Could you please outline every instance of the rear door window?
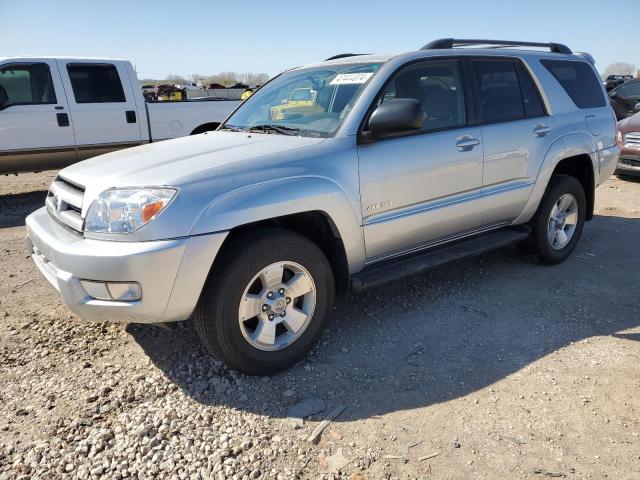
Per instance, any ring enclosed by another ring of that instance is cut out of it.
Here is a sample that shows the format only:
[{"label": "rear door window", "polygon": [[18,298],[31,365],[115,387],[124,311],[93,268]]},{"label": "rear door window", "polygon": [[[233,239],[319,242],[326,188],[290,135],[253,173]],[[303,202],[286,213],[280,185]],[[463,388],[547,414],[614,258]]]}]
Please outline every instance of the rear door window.
[{"label": "rear door window", "polygon": [[0,69],[0,108],[5,108],[12,105],[28,105],[51,104],[57,103],[55,91],[49,67],[46,63],[36,63],[34,64],[18,64],[6,66]]},{"label": "rear door window", "polygon": [[471,61],[478,90],[479,106],[482,123],[486,124],[503,122],[542,116],[546,114],[539,92],[531,77],[525,67],[518,61],[506,59],[474,59]]},{"label": "rear door window", "polygon": [[67,67],[76,103],[80,104],[87,103],[121,103],[126,102],[124,91],[115,65],[111,64],[86,64],[69,64]]},{"label": "rear door window", "polygon": [[518,76],[516,63],[511,61],[495,60],[472,60],[473,68],[478,86],[482,123],[493,123],[509,121],[525,118],[525,110],[523,96]]},{"label": "rear door window", "polygon": [[546,111],[542,103],[539,92],[528,72],[526,70],[522,65],[518,63],[517,68],[518,75],[522,92],[525,112],[526,117],[531,118],[546,115]]},{"label": "rear door window", "polygon": [[606,102],[600,82],[590,65],[581,61],[553,60],[543,59],[541,63],[555,78],[560,84],[578,108],[583,109],[602,107],[606,106]]}]

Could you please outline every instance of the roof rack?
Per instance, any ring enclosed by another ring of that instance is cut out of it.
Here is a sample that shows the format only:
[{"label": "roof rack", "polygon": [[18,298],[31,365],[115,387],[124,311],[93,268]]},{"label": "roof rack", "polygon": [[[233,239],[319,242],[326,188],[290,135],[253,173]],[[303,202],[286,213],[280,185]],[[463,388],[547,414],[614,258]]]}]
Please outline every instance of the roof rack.
[{"label": "roof rack", "polygon": [[445,38],[436,40],[430,42],[421,48],[421,50],[442,49],[450,49],[456,47],[461,47],[475,45],[489,45],[495,48],[521,46],[549,48],[551,52],[556,53],[570,54],[574,53],[564,44],[556,43],[525,42],[521,41],[496,40],[478,39],[464,39]]},{"label": "roof rack", "polygon": [[330,57],[324,60],[324,61],[328,61],[337,59],[349,57],[354,56],[366,55],[367,54],[357,53],[341,53],[343,54],[338,54]]}]

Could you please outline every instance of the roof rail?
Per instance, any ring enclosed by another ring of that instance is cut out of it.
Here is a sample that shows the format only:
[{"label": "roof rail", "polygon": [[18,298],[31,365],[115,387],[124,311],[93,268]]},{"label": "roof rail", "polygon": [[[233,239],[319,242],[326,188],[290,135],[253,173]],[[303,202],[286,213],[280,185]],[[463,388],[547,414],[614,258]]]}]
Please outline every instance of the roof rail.
[{"label": "roof rail", "polygon": [[502,47],[523,46],[549,48],[551,52],[557,53],[570,54],[574,53],[565,45],[557,43],[526,42],[520,41],[497,40],[477,39],[464,39],[445,38],[432,41],[422,47],[421,50],[442,49],[450,49],[455,47],[459,47],[475,45],[490,45],[496,47]]},{"label": "roof rail", "polygon": [[324,61],[328,61],[337,59],[349,57],[354,56],[366,55],[367,54],[357,53],[341,53],[343,54],[338,54],[330,57],[324,60]]}]

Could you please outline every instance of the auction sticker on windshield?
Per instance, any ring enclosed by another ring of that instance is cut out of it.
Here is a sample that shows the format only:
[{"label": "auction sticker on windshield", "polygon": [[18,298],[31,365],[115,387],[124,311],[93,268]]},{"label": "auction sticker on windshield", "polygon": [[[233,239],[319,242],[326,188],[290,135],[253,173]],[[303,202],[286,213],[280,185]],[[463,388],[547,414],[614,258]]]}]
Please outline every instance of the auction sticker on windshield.
[{"label": "auction sticker on windshield", "polygon": [[330,85],[355,84],[361,84],[366,82],[373,74],[373,72],[361,72],[359,73],[350,73],[340,74],[335,77],[330,83]]}]

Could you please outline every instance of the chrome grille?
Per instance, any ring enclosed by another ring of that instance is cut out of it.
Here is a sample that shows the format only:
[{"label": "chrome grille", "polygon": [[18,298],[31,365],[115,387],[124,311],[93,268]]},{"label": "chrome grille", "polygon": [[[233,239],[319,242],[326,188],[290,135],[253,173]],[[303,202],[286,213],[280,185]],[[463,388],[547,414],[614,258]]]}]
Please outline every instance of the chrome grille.
[{"label": "chrome grille", "polygon": [[45,204],[50,214],[60,221],[74,230],[80,232],[82,229],[82,220],[81,215],[84,193],[84,187],[78,185],[62,177],[56,177],[51,185]]},{"label": "chrome grille", "polygon": [[640,132],[632,132],[634,133],[629,133],[625,134],[625,147],[629,148],[633,148],[640,149]]}]

